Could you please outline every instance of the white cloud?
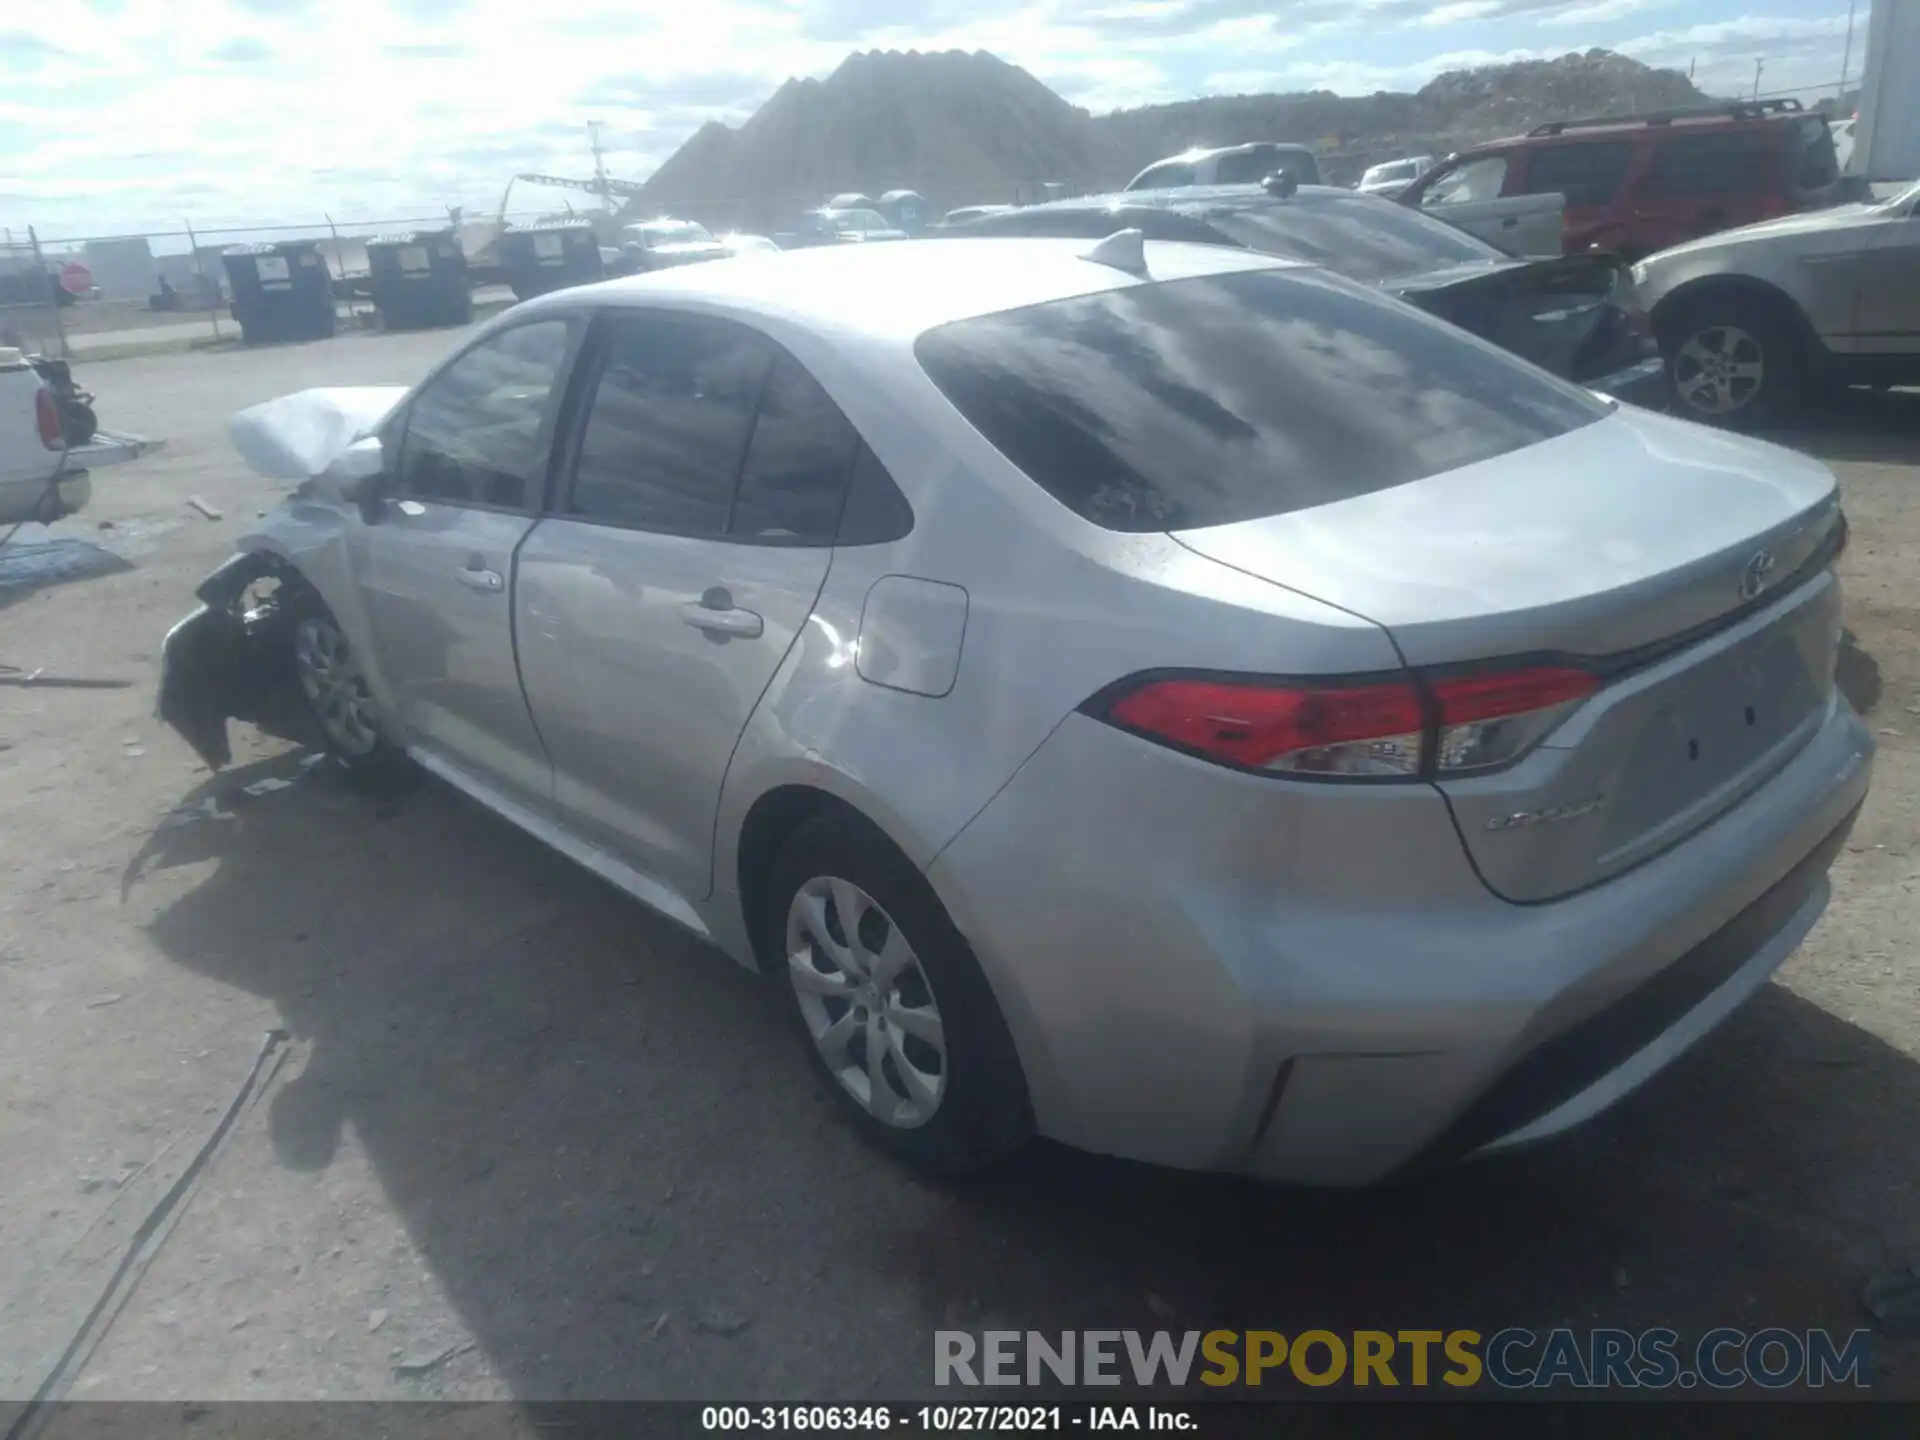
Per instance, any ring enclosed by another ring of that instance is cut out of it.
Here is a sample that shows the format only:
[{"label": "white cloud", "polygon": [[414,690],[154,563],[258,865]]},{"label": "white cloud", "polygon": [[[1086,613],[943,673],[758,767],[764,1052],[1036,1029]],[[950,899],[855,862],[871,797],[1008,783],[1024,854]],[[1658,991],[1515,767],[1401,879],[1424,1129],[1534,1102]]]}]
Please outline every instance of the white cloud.
[{"label": "white cloud", "polygon": [[[67,234],[168,225],[317,220],[323,213],[369,220],[431,215],[448,203],[489,211],[514,172],[586,173],[588,120],[605,121],[610,168],[623,177],[644,178],[705,120],[739,121],[790,75],[825,76],[854,48],[986,49],[1026,68],[1075,103],[1097,111],[1224,91],[1414,89],[1445,69],[1548,56],[1593,43],[1594,35],[1653,64],[1699,64],[1703,80],[1730,90],[1751,84],[1752,57],[1766,56],[1766,86],[1816,85],[1836,71],[1845,15],[1744,15],[1735,0],[1694,0],[1691,24],[1622,39],[1621,19],[1677,0],[754,0],[539,0],[59,0],[0,0],[0,222]],[[516,204],[557,205],[556,194],[516,191]]]},{"label": "white cloud", "polygon": [[1627,17],[1658,6],[1673,4],[1677,0],[1593,0],[1593,3],[1577,4],[1541,17],[1539,24],[1559,28],[1597,24]]}]

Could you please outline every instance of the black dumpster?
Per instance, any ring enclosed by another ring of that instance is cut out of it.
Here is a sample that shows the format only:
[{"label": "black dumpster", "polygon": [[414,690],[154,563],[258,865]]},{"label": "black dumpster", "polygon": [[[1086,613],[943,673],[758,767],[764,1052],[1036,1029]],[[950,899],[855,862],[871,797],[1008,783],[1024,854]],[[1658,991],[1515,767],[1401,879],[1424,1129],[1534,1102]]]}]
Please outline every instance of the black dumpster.
[{"label": "black dumpster", "polygon": [[927,201],[915,191],[901,189],[886,192],[880,199],[878,207],[883,215],[898,229],[909,235],[917,236],[925,231],[929,219]]},{"label": "black dumpster", "polygon": [[247,344],[326,338],[335,334],[336,320],[331,275],[314,239],[230,246],[221,253],[232,298],[232,313]]},{"label": "black dumpster", "polygon": [[391,330],[470,323],[473,309],[466,256],[452,227],[437,230],[408,232],[377,237],[366,242],[371,294],[383,328]]},{"label": "black dumpster", "polygon": [[588,220],[544,222],[505,230],[497,241],[514,295],[522,300],[552,291],[602,280],[606,269],[597,237]]}]

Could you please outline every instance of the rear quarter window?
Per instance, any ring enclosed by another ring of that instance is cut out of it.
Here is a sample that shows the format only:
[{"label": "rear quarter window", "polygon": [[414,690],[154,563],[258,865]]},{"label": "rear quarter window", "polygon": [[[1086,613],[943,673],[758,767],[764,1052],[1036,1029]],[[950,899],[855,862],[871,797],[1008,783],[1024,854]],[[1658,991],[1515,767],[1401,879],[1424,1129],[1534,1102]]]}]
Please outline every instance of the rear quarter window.
[{"label": "rear quarter window", "polygon": [[1719,195],[1766,191],[1769,185],[1772,144],[1766,132],[1755,128],[1690,134],[1673,132],[1658,142],[1641,189],[1648,197],[1681,198],[1697,195]]},{"label": "rear quarter window", "polygon": [[952,323],[927,332],[915,343],[918,361],[945,396],[1000,452],[1073,513],[1107,530],[1136,533],[1204,527],[1297,511],[1396,486],[1513,451],[1571,431],[1610,413],[1602,402],[1398,302],[1314,269],[1240,273],[1133,286]]}]

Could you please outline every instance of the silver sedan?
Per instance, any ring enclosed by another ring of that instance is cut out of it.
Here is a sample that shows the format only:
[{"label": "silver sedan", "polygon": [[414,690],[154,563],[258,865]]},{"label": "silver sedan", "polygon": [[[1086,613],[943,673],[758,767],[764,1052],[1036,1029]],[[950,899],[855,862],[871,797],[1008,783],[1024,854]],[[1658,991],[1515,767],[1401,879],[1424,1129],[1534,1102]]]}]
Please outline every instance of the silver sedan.
[{"label": "silver sedan", "polygon": [[1867,791],[1873,743],[1834,685],[1845,525],[1831,473],[1796,454],[1604,401],[1394,300],[1312,268],[1228,248],[1143,244],[1135,231],[1098,242],[994,239],[813,250],[569,290],[520,305],[486,326],[411,391],[308,391],[237,416],[235,441],[264,472],[315,476],[211,578],[166,643],[160,710],[212,765],[228,760],[226,728],[294,688],[341,775],[374,788],[430,771],[784,987],[805,1049],[855,1125],[899,1158],[945,1172],[990,1164],[1034,1134],[1162,1164],[1343,1184],[1526,1143],[1574,1126],[1648,1078],[1765,982],[1820,916],[1830,863]]}]

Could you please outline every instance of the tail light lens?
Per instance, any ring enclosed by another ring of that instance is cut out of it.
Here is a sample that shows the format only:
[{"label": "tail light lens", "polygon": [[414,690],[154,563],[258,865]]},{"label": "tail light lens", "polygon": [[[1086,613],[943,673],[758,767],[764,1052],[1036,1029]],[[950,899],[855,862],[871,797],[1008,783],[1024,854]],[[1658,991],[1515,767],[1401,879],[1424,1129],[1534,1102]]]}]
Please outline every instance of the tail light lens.
[{"label": "tail light lens", "polygon": [[65,448],[63,428],[57,404],[51,392],[43,387],[36,393],[36,424],[39,438],[45,449],[58,450]]},{"label": "tail light lens", "polygon": [[1252,682],[1172,678],[1153,680],[1121,694],[1110,706],[1107,718],[1124,728],[1195,753],[1241,767],[1322,776],[1415,776],[1419,771],[1425,717],[1419,695],[1410,685],[1396,683],[1343,688],[1287,687]]},{"label": "tail light lens", "polygon": [[1227,765],[1306,778],[1365,780],[1413,780],[1470,774],[1509,765],[1529,751],[1600,685],[1595,675],[1569,667],[1533,667],[1465,675],[1354,684],[1271,681],[1250,677],[1142,676],[1086,707],[1100,719],[1159,743]]}]

